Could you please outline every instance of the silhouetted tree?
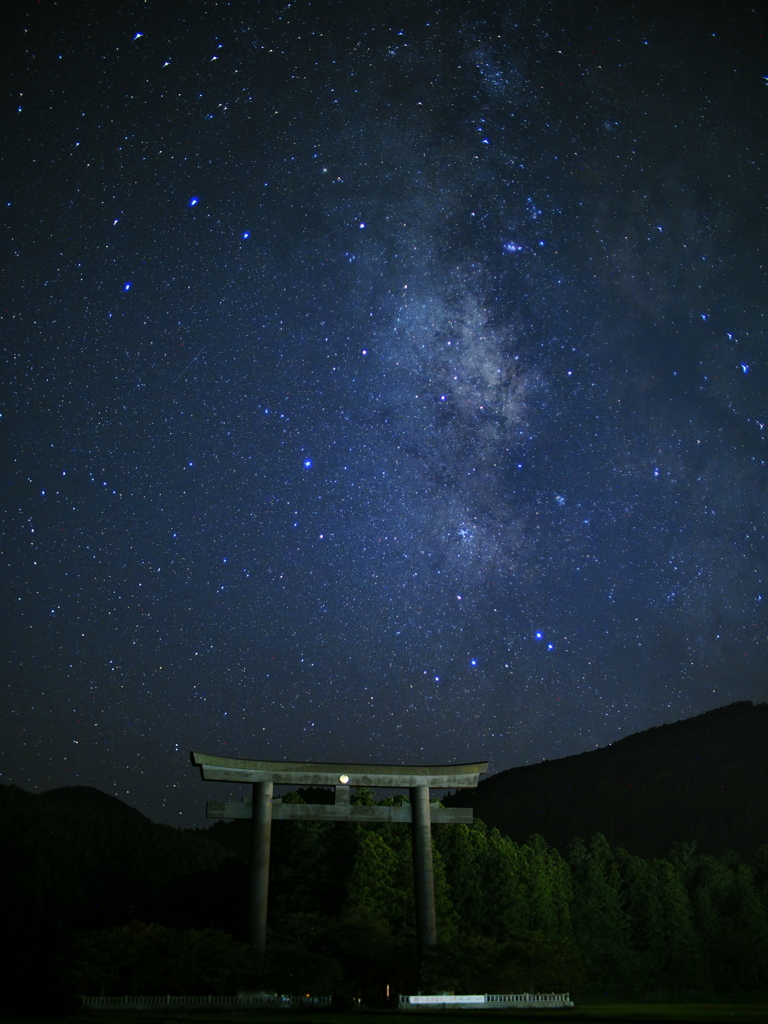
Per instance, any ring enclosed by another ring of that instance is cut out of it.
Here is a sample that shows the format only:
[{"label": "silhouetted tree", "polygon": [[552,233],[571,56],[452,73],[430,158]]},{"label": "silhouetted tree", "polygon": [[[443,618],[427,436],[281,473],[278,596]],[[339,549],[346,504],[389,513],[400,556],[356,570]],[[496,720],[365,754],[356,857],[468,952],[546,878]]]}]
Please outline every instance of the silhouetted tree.
[{"label": "silhouetted tree", "polygon": [[630,988],[633,966],[630,942],[630,921],[625,911],[619,871],[612,850],[603,836],[597,832],[588,846],[578,839],[572,844],[568,858],[574,881],[574,895],[572,917],[574,938],[586,956],[593,981],[603,990],[617,992]]}]

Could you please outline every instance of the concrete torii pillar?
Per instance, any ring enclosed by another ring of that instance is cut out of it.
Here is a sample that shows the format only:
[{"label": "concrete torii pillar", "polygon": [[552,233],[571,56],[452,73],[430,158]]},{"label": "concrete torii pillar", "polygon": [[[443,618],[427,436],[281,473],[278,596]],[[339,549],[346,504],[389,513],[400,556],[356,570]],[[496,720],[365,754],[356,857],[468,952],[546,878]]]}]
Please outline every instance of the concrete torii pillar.
[{"label": "concrete torii pillar", "polygon": [[410,796],[412,819],[412,844],[417,930],[419,952],[422,956],[437,943],[437,933],[432,850],[429,786],[418,786],[410,788]]},{"label": "concrete torii pillar", "polygon": [[[486,762],[444,766],[405,766],[256,761],[221,757],[191,752],[192,763],[200,767],[203,780],[252,783],[253,793],[251,802],[207,802],[207,817],[212,818],[248,818],[252,820],[251,837],[248,936],[254,951],[263,953],[266,947],[266,936],[271,828],[272,820],[394,821],[411,822],[418,946],[422,958],[437,942],[431,831],[431,823],[470,823],[473,816],[471,808],[444,808],[430,803],[430,788],[451,789],[477,787],[479,775],[487,770]],[[335,804],[284,804],[272,795],[274,784],[335,787]],[[388,807],[352,805],[349,796],[349,786],[376,788],[407,788],[410,792],[410,805]]]},{"label": "concrete torii pillar", "polygon": [[264,952],[266,944],[266,935],[272,819],[273,783],[269,781],[253,783],[253,788],[249,873],[249,893],[248,938],[251,948],[260,953]]}]

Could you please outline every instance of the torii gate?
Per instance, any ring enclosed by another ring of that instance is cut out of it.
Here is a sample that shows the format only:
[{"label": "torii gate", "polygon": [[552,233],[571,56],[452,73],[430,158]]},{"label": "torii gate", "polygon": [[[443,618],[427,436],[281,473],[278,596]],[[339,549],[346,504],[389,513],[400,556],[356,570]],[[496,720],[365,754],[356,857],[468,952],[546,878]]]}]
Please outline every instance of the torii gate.
[{"label": "torii gate", "polygon": [[[192,763],[199,766],[203,780],[250,783],[254,788],[251,802],[209,801],[206,806],[207,818],[251,818],[250,880],[248,930],[250,946],[257,952],[265,951],[271,832],[272,820],[306,820],[411,822],[418,946],[422,957],[437,941],[431,834],[431,823],[471,823],[473,816],[472,808],[445,808],[430,804],[429,789],[476,788],[479,775],[487,770],[488,762],[442,766],[401,766],[258,761],[214,756],[191,752]],[[350,804],[350,786],[377,788],[409,788],[411,804],[400,806],[365,806]],[[273,798],[274,784],[331,787],[335,789],[335,804],[283,804],[281,798]]]}]

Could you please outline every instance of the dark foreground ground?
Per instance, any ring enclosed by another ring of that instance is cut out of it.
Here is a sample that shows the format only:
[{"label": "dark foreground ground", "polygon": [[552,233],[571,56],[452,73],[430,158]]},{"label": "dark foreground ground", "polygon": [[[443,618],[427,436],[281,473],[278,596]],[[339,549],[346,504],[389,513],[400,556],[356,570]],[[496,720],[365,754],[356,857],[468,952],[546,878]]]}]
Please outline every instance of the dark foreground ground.
[{"label": "dark foreground ground", "polygon": [[413,1018],[413,1024],[428,1018],[449,1018],[452,1024],[527,1024],[534,1021],[544,1024],[555,1022],[578,1024],[630,1024],[636,1022],[693,1022],[697,1024],[719,1024],[727,1021],[748,1024],[764,1024],[768,1019],[768,1002],[754,1003],[677,1003],[580,1005],[572,1009],[515,1011],[487,1011],[476,1013],[458,1011],[396,1012],[353,1012],[321,1011],[309,1012],[244,1010],[235,1012],[182,1011],[175,1013],[133,1012],[83,1012],[66,1017],[22,1017],[4,1018],[11,1024],[310,1024],[314,1021],[318,1024],[394,1024],[393,1016],[405,1023]]}]

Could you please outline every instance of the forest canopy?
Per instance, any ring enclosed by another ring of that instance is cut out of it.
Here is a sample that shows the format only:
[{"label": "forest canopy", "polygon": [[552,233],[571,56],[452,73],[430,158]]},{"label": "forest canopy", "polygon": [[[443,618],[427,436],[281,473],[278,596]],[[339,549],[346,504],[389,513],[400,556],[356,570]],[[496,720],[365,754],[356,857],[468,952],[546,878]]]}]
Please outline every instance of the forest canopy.
[{"label": "forest canopy", "polygon": [[661,858],[643,858],[611,845],[598,833],[559,852],[539,835],[519,844],[482,824],[433,826],[433,837],[439,946],[417,977],[410,827],[402,824],[359,825],[322,822],[274,822],[273,832],[268,957],[256,964],[245,944],[245,904],[248,822],[220,823],[199,833],[155,825],[138,815],[46,801],[6,786],[1,790],[7,824],[1,867],[18,883],[2,895],[6,917],[17,921],[19,969],[34,948],[39,972],[39,935],[50,936],[50,965],[61,991],[87,994],[230,992],[254,986],[285,992],[335,992],[381,1002],[386,992],[414,991],[417,983],[452,992],[541,991],[599,992],[637,998],[653,993],[753,993],[768,988],[768,846],[748,863],[732,852],[717,856],[700,853],[694,844],[680,845]]}]

